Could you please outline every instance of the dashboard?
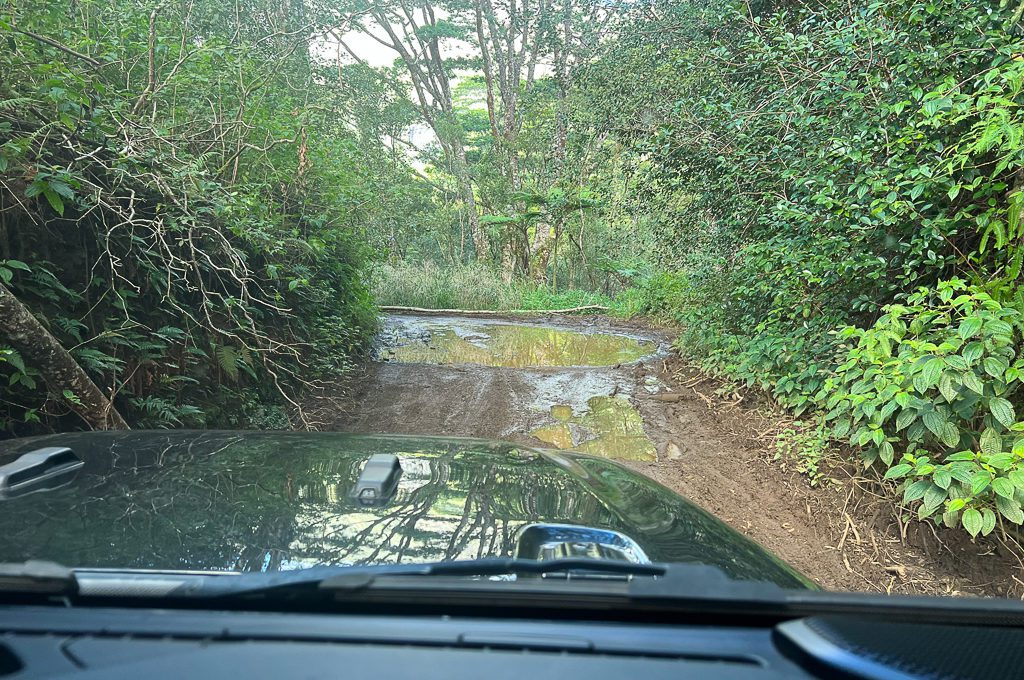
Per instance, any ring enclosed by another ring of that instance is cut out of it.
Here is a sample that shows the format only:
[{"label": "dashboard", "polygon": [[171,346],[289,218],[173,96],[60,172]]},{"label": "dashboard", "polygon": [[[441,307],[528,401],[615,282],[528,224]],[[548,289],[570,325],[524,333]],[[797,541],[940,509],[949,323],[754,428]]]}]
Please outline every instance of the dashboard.
[{"label": "dashboard", "polygon": [[591,622],[437,616],[398,616],[178,610],[96,607],[12,606],[0,606],[0,677],[4,680],[44,677],[95,678],[290,678],[377,678],[533,680],[585,677],[656,680],[672,678],[755,679],[837,677],[883,678],[944,677],[1018,677],[1021,658],[989,658],[988,665],[978,663],[977,649],[1005,649],[1009,655],[1024,654],[1024,632],[1019,628],[934,626],[826,616],[795,619],[770,627]]}]

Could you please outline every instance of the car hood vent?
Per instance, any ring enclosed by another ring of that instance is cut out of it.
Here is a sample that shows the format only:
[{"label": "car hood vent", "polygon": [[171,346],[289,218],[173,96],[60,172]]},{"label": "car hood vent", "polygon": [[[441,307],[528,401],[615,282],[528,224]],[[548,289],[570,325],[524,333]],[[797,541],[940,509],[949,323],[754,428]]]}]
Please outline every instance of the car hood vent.
[{"label": "car hood vent", "polygon": [[538,524],[526,525],[519,531],[516,542],[516,557],[529,559],[546,560],[569,558],[586,558],[647,564],[651,561],[637,542],[620,532],[592,527],[563,524]]},{"label": "car hood vent", "polygon": [[352,490],[351,495],[360,505],[373,507],[385,505],[394,494],[403,471],[398,457],[393,454],[374,454],[365,463]]}]

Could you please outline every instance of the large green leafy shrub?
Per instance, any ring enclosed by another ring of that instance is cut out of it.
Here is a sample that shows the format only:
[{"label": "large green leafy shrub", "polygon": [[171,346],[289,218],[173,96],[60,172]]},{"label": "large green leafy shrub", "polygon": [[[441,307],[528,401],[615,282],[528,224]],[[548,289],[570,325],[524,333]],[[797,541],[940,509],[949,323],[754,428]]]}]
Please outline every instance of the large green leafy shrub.
[{"label": "large green leafy shrub", "polygon": [[1019,421],[1015,404],[1024,372],[1024,358],[1020,357],[1022,321],[1019,313],[998,303],[982,290],[955,279],[930,290],[925,288],[907,297],[906,302],[887,306],[878,321],[869,329],[845,328],[840,335],[854,344],[818,396],[827,409],[835,437],[846,437],[860,448],[866,465],[879,462],[886,467],[885,478],[902,481],[904,502],[918,502],[917,517],[924,519],[942,511],[944,523],[954,527],[958,521],[973,535],[990,532],[995,526],[995,511],[1014,524],[1024,523],[1024,421]]}]

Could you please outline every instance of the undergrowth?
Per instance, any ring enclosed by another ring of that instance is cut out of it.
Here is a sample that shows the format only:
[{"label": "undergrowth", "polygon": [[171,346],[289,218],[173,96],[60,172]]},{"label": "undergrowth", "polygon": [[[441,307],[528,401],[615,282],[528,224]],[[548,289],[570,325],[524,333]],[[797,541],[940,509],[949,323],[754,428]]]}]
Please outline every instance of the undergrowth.
[{"label": "undergrowth", "polygon": [[811,487],[829,481],[827,459],[836,455],[831,443],[828,430],[821,419],[808,421],[799,419],[777,433],[775,444],[775,459],[785,465],[792,464],[797,471],[807,476]]},{"label": "undergrowth", "polygon": [[[615,307],[616,302],[605,295],[577,289],[553,291],[544,286],[521,280],[505,281],[493,268],[475,264],[456,266],[441,265],[429,261],[418,264],[401,263],[377,265],[371,273],[372,290],[378,304],[417,307],[429,309],[500,310],[538,310],[571,308],[589,305]],[[616,307],[612,312],[622,314]]]}]

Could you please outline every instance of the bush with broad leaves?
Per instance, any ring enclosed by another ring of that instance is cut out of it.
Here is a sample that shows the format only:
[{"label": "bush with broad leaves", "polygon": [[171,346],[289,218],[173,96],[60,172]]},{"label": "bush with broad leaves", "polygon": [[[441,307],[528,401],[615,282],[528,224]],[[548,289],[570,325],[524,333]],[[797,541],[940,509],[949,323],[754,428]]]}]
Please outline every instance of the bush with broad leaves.
[{"label": "bush with broad leaves", "polygon": [[856,341],[818,396],[827,409],[833,435],[861,448],[864,465],[884,464],[884,477],[902,484],[904,503],[916,503],[919,519],[939,517],[947,527],[961,525],[973,536],[992,533],[1000,517],[1017,525],[1024,523],[1024,422],[1019,421],[1014,403],[1024,375],[1024,361],[1019,354],[1022,321],[1018,312],[997,302],[981,290],[956,278],[908,296],[905,303],[889,305],[871,329],[849,327],[840,332],[843,338]]}]

